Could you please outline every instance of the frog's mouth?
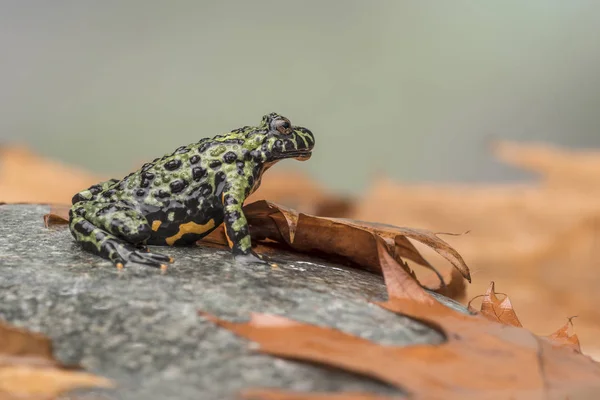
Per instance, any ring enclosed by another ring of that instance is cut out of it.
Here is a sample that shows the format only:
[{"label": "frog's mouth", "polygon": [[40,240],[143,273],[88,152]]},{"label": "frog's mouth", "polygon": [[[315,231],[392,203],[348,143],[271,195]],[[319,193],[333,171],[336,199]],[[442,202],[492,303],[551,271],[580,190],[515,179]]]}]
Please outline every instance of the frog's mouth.
[{"label": "frog's mouth", "polygon": [[311,158],[312,154],[312,151],[307,149],[308,150],[302,150],[288,151],[280,153],[275,156],[275,158],[280,159],[294,158],[294,159],[302,161],[305,161]]},{"label": "frog's mouth", "polygon": [[312,152],[309,151],[301,155],[294,157],[295,159],[301,161],[305,161],[310,159],[312,155]]}]

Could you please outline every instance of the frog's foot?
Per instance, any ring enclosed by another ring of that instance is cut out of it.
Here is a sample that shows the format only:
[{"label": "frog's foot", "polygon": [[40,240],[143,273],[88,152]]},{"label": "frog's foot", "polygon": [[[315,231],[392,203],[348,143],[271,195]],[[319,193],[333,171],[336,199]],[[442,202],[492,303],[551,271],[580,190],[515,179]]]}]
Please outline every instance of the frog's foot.
[{"label": "frog's foot", "polygon": [[70,223],[71,233],[84,249],[111,261],[116,266],[120,268],[125,267],[131,264],[137,264],[164,269],[168,263],[174,262],[171,257],[162,254],[150,253],[144,245],[140,244],[132,244],[96,226],[89,221],[79,216],[73,216]]},{"label": "frog's foot", "polygon": [[234,258],[236,262],[243,264],[269,264],[269,260],[265,257],[258,254],[251,250],[247,253],[242,253],[234,254]]},{"label": "frog's foot", "polygon": [[174,261],[171,257],[158,253],[150,253],[147,248],[139,249],[138,247],[119,240],[113,241],[109,239],[106,244],[107,250],[110,253],[108,258],[112,261],[114,265],[120,268],[126,267],[132,264],[142,265],[156,268],[165,269],[168,263],[172,263]]}]

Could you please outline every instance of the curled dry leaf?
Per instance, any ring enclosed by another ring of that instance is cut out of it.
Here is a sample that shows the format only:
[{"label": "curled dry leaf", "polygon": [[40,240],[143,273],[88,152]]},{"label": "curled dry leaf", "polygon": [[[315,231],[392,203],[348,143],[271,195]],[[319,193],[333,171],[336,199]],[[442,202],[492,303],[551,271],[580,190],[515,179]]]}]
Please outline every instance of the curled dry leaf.
[{"label": "curled dry leaf", "polygon": [[44,215],[44,223],[47,228],[53,225],[61,225],[68,224],[69,220],[69,214],[70,206],[61,204],[59,205],[51,205],[50,213]]},{"label": "curled dry leaf", "polygon": [[[480,310],[481,314],[490,320],[517,327],[522,327],[522,325],[518,318],[510,300],[507,295],[503,300],[498,299],[495,289],[495,283],[491,282],[484,296]],[[469,301],[469,308],[472,309],[470,305]]]},{"label": "curled dry leaf", "polygon": [[453,248],[444,241],[438,237],[436,233],[427,230],[402,227],[397,227],[392,225],[370,222],[341,219],[344,222],[351,226],[361,229],[367,229],[386,240],[386,242],[391,239],[395,245],[393,254],[397,257],[406,258],[435,271],[435,270],[420,254],[408,239],[412,239],[424,244],[431,248],[447,260],[460,272],[463,277],[469,281],[471,281],[470,272],[461,255]]},{"label": "curled dry leaf", "polygon": [[546,337],[547,340],[556,345],[571,348],[575,351],[581,352],[580,342],[576,334],[569,335],[569,328],[572,324],[570,319],[565,325],[552,334]]},{"label": "curled dry leaf", "polygon": [[[459,253],[432,232],[421,230],[347,219],[318,217],[295,211],[267,201],[259,201],[243,207],[251,228],[251,234],[256,239],[267,239],[286,244],[297,251],[342,257],[370,271],[381,273],[376,247],[376,238],[382,238],[397,260],[407,259],[431,269],[441,276],[433,266],[427,262],[408,239],[416,240],[429,246],[449,261],[461,274],[466,279],[470,281],[470,271]],[[226,240],[223,232],[218,230],[203,240],[225,244]],[[400,267],[407,268],[403,262]]]},{"label": "curled dry leaf", "polygon": [[112,387],[110,381],[78,370],[80,367],[64,366],[52,357],[52,346],[50,340],[42,335],[0,323],[0,398],[9,400],[18,399],[30,400],[51,399],[67,391],[79,388],[94,387]]},{"label": "curled dry leaf", "polygon": [[[389,311],[416,319],[440,331],[447,339],[442,345],[384,346],[334,329],[320,327],[269,315],[253,314],[250,321],[245,323],[233,323],[205,313],[200,314],[218,325],[259,344],[261,352],[286,358],[328,365],[372,377],[402,389],[414,398],[433,399],[490,399],[505,398],[518,399],[567,398],[585,393],[600,392],[600,364],[568,348],[555,346],[520,327],[509,326],[493,321],[482,315],[466,315],[443,306],[418,285],[406,271],[398,265],[385,240],[377,237],[376,242],[379,260],[388,291],[388,300],[378,304]],[[256,399],[338,399],[340,394],[318,395],[277,392],[275,398],[267,389],[254,393]]]}]

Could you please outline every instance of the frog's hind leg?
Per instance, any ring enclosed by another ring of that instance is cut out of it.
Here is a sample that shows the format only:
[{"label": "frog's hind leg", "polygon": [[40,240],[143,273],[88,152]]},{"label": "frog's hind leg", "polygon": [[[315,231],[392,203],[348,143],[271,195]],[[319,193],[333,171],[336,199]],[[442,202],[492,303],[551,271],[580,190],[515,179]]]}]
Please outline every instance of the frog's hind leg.
[{"label": "frog's hind leg", "polygon": [[144,248],[143,243],[151,234],[151,230],[144,216],[129,208],[113,204],[90,202],[80,202],[73,206],[70,212],[70,230],[76,241],[80,243],[84,249],[110,260],[118,267],[124,267],[131,263],[136,264],[141,264],[153,267],[164,268],[172,259],[165,255],[147,252]]}]

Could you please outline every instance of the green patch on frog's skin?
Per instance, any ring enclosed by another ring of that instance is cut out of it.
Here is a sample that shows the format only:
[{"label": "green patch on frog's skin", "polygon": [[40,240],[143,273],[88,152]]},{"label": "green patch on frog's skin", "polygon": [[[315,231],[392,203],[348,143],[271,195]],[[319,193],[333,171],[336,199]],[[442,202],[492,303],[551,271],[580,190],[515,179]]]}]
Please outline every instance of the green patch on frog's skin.
[{"label": "green patch on frog's skin", "polygon": [[85,249],[110,260],[119,267],[132,263],[161,267],[171,260],[167,256],[147,252],[145,245],[188,245],[194,243],[223,223],[228,241],[234,255],[253,256],[247,221],[242,210],[244,199],[259,187],[262,174],[276,162],[286,158],[309,159],[314,145],[314,137],[308,129],[291,125],[285,117],[273,113],[265,116],[257,127],[247,126],[179,148],[172,153],[156,159],[120,180],[114,179],[95,185],[75,195],[70,213],[70,229],[77,242]]}]

